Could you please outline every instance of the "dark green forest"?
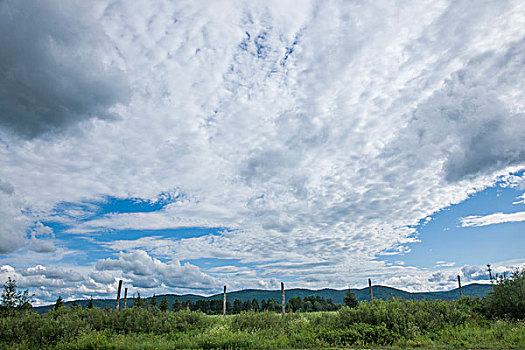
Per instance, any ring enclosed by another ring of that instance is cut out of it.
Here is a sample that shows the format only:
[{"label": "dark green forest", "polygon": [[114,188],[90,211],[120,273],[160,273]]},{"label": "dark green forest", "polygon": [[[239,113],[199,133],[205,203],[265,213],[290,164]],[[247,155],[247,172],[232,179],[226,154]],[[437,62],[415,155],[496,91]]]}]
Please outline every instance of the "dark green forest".
[{"label": "dark green forest", "polygon": [[[386,286],[377,285],[373,287],[373,294],[375,299],[387,300],[393,298],[397,298],[409,300],[456,300],[460,297],[458,288],[449,291],[412,293]],[[261,307],[264,299],[267,303],[270,299],[277,301],[281,299],[280,290],[267,290],[248,289],[244,290],[227,293],[227,299],[230,303],[230,309],[237,298],[244,304],[247,301],[253,302],[255,298]],[[342,305],[347,290],[326,289],[321,290],[299,289],[292,289],[286,290],[286,299],[312,297],[318,297],[323,298],[327,303],[330,298],[335,305]],[[221,293],[206,297],[192,294],[180,295],[170,294],[166,295],[170,310],[171,310],[177,299],[180,303],[186,303],[190,300],[193,305],[200,300],[210,301],[215,300],[220,300],[220,311],[222,307],[223,294]],[[464,296],[484,298],[488,292],[492,290],[492,286],[485,284],[471,284],[463,286],[462,290]],[[93,299],[94,305],[100,308],[114,308],[116,304],[116,299]],[[369,301],[369,291],[367,287],[360,289],[351,289],[358,301]],[[73,301],[65,302],[65,305],[70,306],[74,303],[84,308],[88,305],[89,300],[77,300]],[[34,308],[35,312],[42,313],[48,312],[54,305],[49,305]],[[136,298],[128,298],[127,305],[132,306]],[[142,299],[145,303],[150,303],[152,296]],[[165,296],[155,296],[159,302]],[[124,302],[121,298],[120,305],[120,309],[124,306]]]}]

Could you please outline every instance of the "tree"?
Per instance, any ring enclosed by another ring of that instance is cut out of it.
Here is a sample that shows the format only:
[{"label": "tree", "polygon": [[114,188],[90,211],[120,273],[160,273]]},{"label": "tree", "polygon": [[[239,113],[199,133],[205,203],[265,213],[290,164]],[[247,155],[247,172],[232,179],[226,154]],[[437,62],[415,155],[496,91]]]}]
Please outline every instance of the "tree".
[{"label": "tree", "polygon": [[294,312],[301,311],[303,304],[303,302],[300,297],[295,297],[288,300],[287,305],[291,312]]},{"label": "tree", "polygon": [[313,307],[313,311],[318,312],[316,311],[321,311],[323,310],[323,306],[320,302],[316,300],[315,302],[314,300]]},{"label": "tree", "polygon": [[356,297],[354,293],[349,289],[348,290],[345,294],[344,301],[344,305],[349,307],[352,308],[356,307],[358,306],[358,302]]},{"label": "tree", "polygon": [[12,278],[8,277],[8,281],[4,284],[2,294],[2,306],[9,310],[14,309],[16,305],[17,301],[16,281],[11,279]]},{"label": "tree", "polygon": [[195,308],[203,313],[207,314],[211,314],[210,305],[210,301],[202,299],[195,301]]},{"label": "tree", "polygon": [[133,307],[134,308],[139,308],[143,307],[143,303],[140,296],[140,293],[138,293],[138,295],[134,302]]},{"label": "tree", "polygon": [[259,304],[257,299],[255,298],[254,297],[251,304],[252,310],[253,310],[257,312],[258,310],[259,312]]},{"label": "tree", "polygon": [[209,310],[214,314],[222,314],[223,308],[223,300],[218,299],[214,299],[214,300],[209,301],[208,306],[209,304]]},{"label": "tree", "polygon": [[520,319],[525,319],[525,267],[521,271],[517,269],[511,273],[509,277],[506,275],[500,275],[491,292],[487,296],[484,301],[486,310],[490,316],[503,318]]},{"label": "tree", "polygon": [[269,298],[267,303],[267,307],[268,311],[279,311],[280,309],[280,305],[273,299]]},{"label": "tree", "polygon": [[310,312],[314,311],[313,309],[313,305],[312,301],[308,300],[303,303],[303,307],[305,311],[306,312]]},{"label": "tree", "polygon": [[62,307],[64,307],[64,303],[62,298],[60,297],[62,296],[59,296],[53,308],[54,311],[55,309],[55,311]]},{"label": "tree", "polygon": [[173,304],[172,309],[172,310],[176,312],[181,310],[181,304],[178,298],[176,298]]},{"label": "tree", "polygon": [[267,310],[267,303],[265,299],[262,299],[261,304],[261,309],[263,310]]},{"label": "tree", "polygon": [[196,310],[194,305],[191,300],[187,300],[182,303],[182,308],[185,309],[190,309],[188,310],[194,311]]},{"label": "tree", "polygon": [[327,301],[327,310],[325,311],[334,311],[338,309],[339,307],[338,305],[334,304],[332,299],[330,298],[328,298]]},{"label": "tree", "polygon": [[169,303],[166,295],[164,295],[159,306],[159,309],[164,312],[169,310]]},{"label": "tree", "polygon": [[238,314],[239,313],[242,311],[242,301],[239,299],[235,299],[233,305],[233,309],[234,313]]},{"label": "tree", "polygon": [[92,297],[91,296],[87,306],[87,309],[93,309],[94,307],[94,302]]},{"label": "tree", "polygon": [[4,285],[1,298],[1,305],[3,313],[10,315],[14,313],[15,310],[27,310],[32,308],[32,305],[31,305],[33,294],[29,294],[29,292],[27,289],[22,292],[17,291],[16,280],[12,279],[9,276],[8,279]]},{"label": "tree", "polygon": [[156,308],[157,304],[156,297],[156,295],[154,294],[151,299],[150,302],[150,304],[152,308]]}]

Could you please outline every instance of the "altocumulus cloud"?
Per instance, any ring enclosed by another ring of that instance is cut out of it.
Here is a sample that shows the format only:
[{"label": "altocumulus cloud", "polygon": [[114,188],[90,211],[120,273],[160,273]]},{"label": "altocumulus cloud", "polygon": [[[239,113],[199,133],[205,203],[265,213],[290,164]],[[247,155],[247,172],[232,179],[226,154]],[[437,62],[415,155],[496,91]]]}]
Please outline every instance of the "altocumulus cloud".
[{"label": "altocumulus cloud", "polygon": [[24,138],[33,138],[48,132],[59,131],[68,126],[90,118],[113,118],[117,115],[111,109],[116,103],[125,102],[129,96],[129,92],[124,75],[112,62],[113,58],[107,54],[109,50],[101,50],[112,46],[105,33],[97,25],[85,10],[81,2],[67,2],[51,0],[37,1],[6,0],[0,3],[0,45],[2,52],[0,56],[0,126],[13,131]]},{"label": "altocumulus cloud", "polygon": [[[3,1],[1,28],[15,34],[2,37],[1,68],[6,77],[0,92],[2,113],[1,176],[2,218],[6,217],[2,253],[11,251],[23,245],[25,229],[37,221],[67,223],[67,230],[54,233],[58,241],[76,232],[109,249],[111,256],[87,267],[81,289],[87,293],[114,291],[116,278],[124,278],[138,286],[177,286],[213,289],[221,278],[220,269],[212,272],[178,262],[203,258],[232,259],[250,267],[243,285],[273,285],[273,276],[292,278],[296,286],[340,287],[371,276],[387,283],[419,289],[450,282],[448,274],[429,280],[432,273],[405,266],[387,266],[378,257],[408,252],[407,243],[417,241],[415,225],[433,213],[466,199],[470,193],[491,185],[511,168],[524,166],[524,47],[523,4],[518,1],[492,1],[478,7],[466,2],[433,1],[394,6],[389,2],[304,1],[299,7],[294,1],[238,2],[102,1],[95,3],[21,2]],[[58,203],[96,201],[105,196],[152,199],[176,188],[186,199],[149,213],[110,213],[96,217],[54,211]],[[114,243],[103,234],[109,230],[155,230],[194,226],[229,228],[223,233],[177,240],[165,237],[119,238]],[[90,118],[109,118],[116,108],[123,117],[116,123],[92,123],[88,133],[63,134],[59,139],[38,136]],[[61,281],[42,274],[22,278]],[[14,23],[25,23],[24,30],[12,30]],[[394,276],[409,273],[412,277],[403,280]]]}]

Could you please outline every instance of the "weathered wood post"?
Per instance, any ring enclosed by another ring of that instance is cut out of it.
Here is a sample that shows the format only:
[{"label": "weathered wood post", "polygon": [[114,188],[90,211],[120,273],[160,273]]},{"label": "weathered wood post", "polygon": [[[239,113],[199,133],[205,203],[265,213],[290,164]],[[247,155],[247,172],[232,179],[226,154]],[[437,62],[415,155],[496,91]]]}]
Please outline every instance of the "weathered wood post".
[{"label": "weathered wood post", "polygon": [[117,295],[116,307],[117,311],[119,308],[120,298],[122,286],[122,282],[124,281],[120,280],[119,281]]},{"label": "weathered wood post", "polygon": [[281,282],[281,291],[282,307],[282,317],[286,316],[285,315],[285,295],[284,286],[284,282]]},{"label": "weathered wood post", "polygon": [[226,295],[226,285],[224,285],[223,302],[223,318],[225,318],[226,314],[226,302],[227,304]]},{"label": "weathered wood post", "polygon": [[370,298],[371,303],[373,299],[373,293],[371,280],[370,277],[368,280],[369,286]]},{"label": "weathered wood post", "polygon": [[459,288],[460,300],[462,299],[462,289],[461,284],[460,277],[459,275],[457,276]]},{"label": "weathered wood post", "polygon": [[491,284],[492,286],[493,284],[493,278],[492,274],[491,265],[489,264],[487,264],[489,275],[490,280]]},{"label": "weathered wood post", "polygon": [[127,303],[127,295],[128,289],[126,286],[124,294],[124,302],[123,307],[125,310]]}]

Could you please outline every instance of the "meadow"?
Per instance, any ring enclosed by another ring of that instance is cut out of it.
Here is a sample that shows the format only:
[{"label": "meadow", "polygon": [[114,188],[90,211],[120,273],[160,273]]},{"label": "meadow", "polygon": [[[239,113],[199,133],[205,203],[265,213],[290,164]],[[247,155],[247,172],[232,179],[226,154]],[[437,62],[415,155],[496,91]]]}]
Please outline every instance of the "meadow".
[{"label": "meadow", "polygon": [[140,307],[122,310],[69,308],[63,306],[43,315],[28,311],[0,318],[0,348],[9,349],[174,349],[183,348],[200,349],[270,349],[329,348],[430,348],[434,349],[469,348],[513,349],[525,348],[525,322],[518,320],[487,319],[482,313],[482,300],[466,298],[460,301],[375,300],[371,303],[363,302],[354,308],[344,307],[335,312],[287,313],[284,318],[276,312],[244,312],[226,317],[205,315],[201,312],[185,310],[177,311],[161,311],[156,308]]},{"label": "meadow", "polygon": [[[455,301],[437,300],[432,301],[397,299],[358,302],[350,291],[344,305],[336,311],[304,312],[287,312],[284,316],[274,311],[244,311],[224,317],[220,315],[206,315],[200,310],[183,309],[175,311],[159,307],[155,304],[137,303],[131,308],[117,310],[108,308],[101,309],[91,305],[84,309],[78,305],[71,307],[65,306],[60,297],[52,311],[42,314],[34,312],[29,305],[27,292],[16,292],[14,280],[4,285],[0,317],[0,349],[253,349],[383,348],[396,349],[416,348],[421,349],[525,349],[525,269],[508,277],[501,277],[490,293],[483,299],[467,297]],[[293,309],[293,303],[286,303],[287,309]]]}]

